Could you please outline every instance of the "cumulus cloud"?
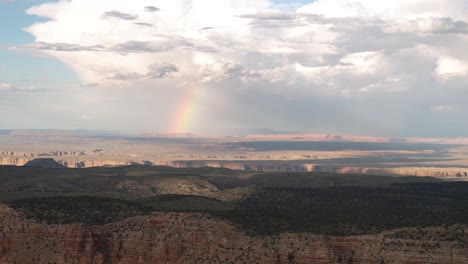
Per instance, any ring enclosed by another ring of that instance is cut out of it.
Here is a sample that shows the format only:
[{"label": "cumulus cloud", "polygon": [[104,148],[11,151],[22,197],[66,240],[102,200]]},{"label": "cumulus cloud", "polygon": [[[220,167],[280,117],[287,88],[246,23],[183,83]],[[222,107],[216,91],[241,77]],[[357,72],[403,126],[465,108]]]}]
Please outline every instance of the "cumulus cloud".
[{"label": "cumulus cloud", "polygon": [[387,20],[406,20],[419,18],[436,17],[445,17],[466,18],[466,1],[462,0],[410,0],[412,1],[405,0],[383,1],[361,0],[317,0],[312,3],[299,8],[299,12],[323,15],[327,17],[378,17]]},{"label": "cumulus cloud", "polygon": [[449,34],[457,33],[464,34],[468,34],[468,23],[464,21],[455,21],[451,18],[447,17],[439,18],[433,17],[428,18],[421,18],[413,20],[407,21],[402,28],[402,31],[413,32],[432,33]]},{"label": "cumulus cloud", "polygon": [[[25,30],[35,36],[36,41],[23,47],[61,60],[78,74],[82,83],[99,83],[99,89],[114,88],[134,90],[148,88],[149,97],[166,98],[165,102],[176,106],[190,87],[203,87],[205,96],[195,131],[208,127],[211,122],[226,130],[232,127],[257,125],[279,129],[286,125],[289,129],[306,131],[347,132],[361,129],[394,136],[417,135],[419,123],[429,124],[438,122],[434,106],[458,104],[461,97],[468,96],[468,55],[465,50],[468,43],[468,3],[464,0],[398,0],[385,2],[372,0],[317,0],[293,10],[266,0],[237,1],[227,0],[187,0],[159,1],[157,7],[149,0],[135,2],[103,0],[98,3],[84,0],[41,4],[30,8],[27,12],[50,20],[32,25]],[[246,106],[242,99],[253,95],[262,103]],[[280,104],[285,114],[278,113],[274,108]],[[132,100],[127,95],[119,100]],[[164,130],[164,124],[154,129]]]},{"label": "cumulus cloud", "polygon": [[460,76],[467,76],[468,74],[468,62],[461,61],[457,59],[453,58],[445,57],[443,57],[438,60],[438,65],[436,69],[435,68],[435,73],[437,77],[439,80],[444,81],[453,77]]}]

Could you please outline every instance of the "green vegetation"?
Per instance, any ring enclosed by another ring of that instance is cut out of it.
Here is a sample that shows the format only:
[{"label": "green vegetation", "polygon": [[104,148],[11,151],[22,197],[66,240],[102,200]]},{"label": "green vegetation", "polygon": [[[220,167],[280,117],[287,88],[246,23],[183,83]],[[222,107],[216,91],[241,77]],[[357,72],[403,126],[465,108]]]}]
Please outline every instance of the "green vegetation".
[{"label": "green vegetation", "polygon": [[[122,220],[129,217],[148,214],[153,211],[174,212],[204,212],[233,222],[246,232],[254,235],[277,234],[283,232],[308,232],[320,234],[343,236],[376,233],[390,229],[468,224],[468,182],[444,182],[433,178],[368,176],[362,175],[338,175],[319,173],[251,173],[221,169],[204,168],[196,169],[180,169],[165,167],[148,167],[132,166],[121,168],[105,168],[52,170],[36,168],[0,168],[0,201],[5,201],[28,218],[51,224],[83,223],[89,225],[99,225]],[[208,186],[216,186],[214,191]],[[166,181],[172,179],[181,181]]]},{"label": "green vegetation", "polygon": [[39,222],[44,222],[48,224],[63,224],[80,223],[88,225],[101,225],[112,222],[123,220],[130,217],[147,214],[151,212],[151,208],[145,206],[140,204],[118,199],[83,196],[81,197],[65,197],[33,198],[17,200],[8,203],[11,207],[22,213],[28,218],[34,219]]},{"label": "green vegetation", "polygon": [[260,190],[252,196],[241,202],[242,210],[219,213],[215,214],[236,223],[250,234],[271,234],[285,232],[308,232],[327,235],[344,236],[377,233],[385,230],[418,226],[424,227],[460,224],[468,224],[468,183],[451,183],[403,184],[384,188],[370,187],[347,187],[304,189],[282,188],[269,188]]},{"label": "green vegetation", "polygon": [[457,241],[462,248],[468,247],[468,233],[464,225],[444,225],[446,226],[436,228],[428,229],[424,229],[420,227],[405,229],[385,236],[394,239],[414,240],[435,241],[442,242],[440,241],[448,242]]},{"label": "green vegetation", "polygon": [[140,203],[150,207],[157,211],[187,212],[199,212],[222,211],[230,211],[235,209],[235,205],[217,200],[215,199],[197,196],[173,195],[161,195],[153,197],[138,200],[136,201]]}]

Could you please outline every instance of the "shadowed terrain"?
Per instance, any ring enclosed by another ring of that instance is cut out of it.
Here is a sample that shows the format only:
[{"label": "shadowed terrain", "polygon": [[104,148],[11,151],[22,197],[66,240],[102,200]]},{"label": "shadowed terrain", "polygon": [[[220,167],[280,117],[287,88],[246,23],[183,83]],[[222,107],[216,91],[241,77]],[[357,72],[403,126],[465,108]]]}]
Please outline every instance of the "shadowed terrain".
[{"label": "shadowed terrain", "polygon": [[318,173],[253,173],[214,168],[180,169],[165,167],[130,166],[117,168],[67,169],[58,170],[34,167],[0,167],[0,198],[25,215],[38,221],[57,224],[68,223],[103,224],[152,211],[203,212],[232,221],[251,234],[268,234],[286,232],[306,232],[340,236],[377,233],[390,229],[418,226],[438,226],[446,224],[466,224],[468,219],[468,182],[447,182],[427,177],[402,177],[355,175],[342,175]]},{"label": "shadowed terrain", "polygon": [[[116,168],[56,169],[36,167],[0,167],[0,205],[2,212],[0,219],[0,260],[6,263],[47,263],[61,260],[57,263],[133,263],[142,258],[151,263],[161,262],[174,263],[252,263],[260,253],[268,263],[427,263],[427,255],[441,263],[463,263],[468,257],[462,249],[467,245],[468,207],[468,182],[450,182],[428,177],[403,177],[331,174],[314,172],[288,173],[247,172],[218,168],[185,168],[129,166]],[[165,248],[153,248],[151,241],[159,241]],[[449,262],[450,254],[461,261]],[[192,248],[193,243],[205,245],[201,248]],[[25,255],[13,255],[7,252],[24,252]],[[145,249],[132,246],[141,243]],[[26,244],[29,250],[24,251],[21,246]],[[83,258],[77,257],[74,252],[79,252]],[[28,231],[20,231],[26,226]]]}]

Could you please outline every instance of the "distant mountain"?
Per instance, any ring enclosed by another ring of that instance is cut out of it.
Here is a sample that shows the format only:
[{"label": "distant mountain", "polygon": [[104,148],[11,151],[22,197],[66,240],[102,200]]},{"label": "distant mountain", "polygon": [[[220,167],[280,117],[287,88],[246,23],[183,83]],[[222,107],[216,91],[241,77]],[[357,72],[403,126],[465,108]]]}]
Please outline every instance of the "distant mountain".
[{"label": "distant mountain", "polygon": [[5,135],[10,134],[13,130],[4,129],[0,129],[0,135]]},{"label": "distant mountain", "polygon": [[49,158],[42,158],[40,159],[35,159],[28,162],[23,166],[28,167],[38,167],[52,169],[61,169],[66,168],[65,166],[57,162],[53,159]]}]

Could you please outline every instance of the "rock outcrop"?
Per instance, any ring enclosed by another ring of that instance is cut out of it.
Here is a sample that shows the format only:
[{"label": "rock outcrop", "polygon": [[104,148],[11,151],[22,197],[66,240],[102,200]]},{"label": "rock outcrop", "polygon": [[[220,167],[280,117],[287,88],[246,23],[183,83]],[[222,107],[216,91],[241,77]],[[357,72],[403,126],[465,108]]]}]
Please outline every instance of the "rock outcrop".
[{"label": "rock outcrop", "polygon": [[[192,160],[170,161],[151,161],[134,159],[120,160],[92,158],[83,160],[75,160],[55,158],[58,163],[68,168],[84,168],[110,166],[110,167],[127,166],[138,164],[148,166],[169,166],[179,168],[199,168],[203,167],[224,168],[235,170],[267,172],[316,172],[340,174],[356,174],[381,175],[425,176],[443,178],[463,178],[468,179],[468,168],[456,167],[413,167],[399,166],[382,168],[376,167],[357,167],[314,164],[306,161],[302,162],[298,161],[242,161]],[[35,159],[33,157],[13,156],[0,156],[0,165],[9,166],[22,166]]]},{"label": "rock outcrop", "polygon": [[124,160],[124,161],[120,160],[98,159],[89,159],[87,160],[68,161],[59,160],[57,161],[61,164],[69,168],[86,168],[95,167],[114,166],[112,167],[121,166],[129,166],[135,164],[136,162],[128,160]]},{"label": "rock outcrop", "polygon": [[226,221],[197,213],[155,213],[151,215],[132,218],[123,221],[102,226],[66,225],[47,225],[24,219],[14,210],[5,205],[0,204],[0,263],[132,263],[260,263],[264,264],[275,263],[439,263],[468,263],[468,252],[464,243],[465,235],[468,231],[467,227],[458,227],[455,232],[464,239],[444,239],[440,236],[435,238],[426,234],[438,232],[437,228],[416,230],[418,234],[422,232],[427,236],[416,239],[408,231],[404,237],[401,230],[391,231],[376,235],[352,237],[327,237],[308,234],[292,234],[286,233],[273,236],[255,237],[248,236]]},{"label": "rock outcrop", "polygon": [[293,161],[289,162],[285,161],[260,162],[252,161],[239,162],[223,161],[173,161],[169,162],[155,162],[155,164],[175,167],[180,168],[198,168],[203,167],[226,168],[235,170],[269,172],[317,172],[339,174],[356,174],[379,175],[393,175],[414,176],[418,176],[464,178],[468,178],[468,168],[464,168],[424,167],[396,167],[386,168],[364,167],[339,166],[304,163]]},{"label": "rock outcrop", "polygon": [[66,168],[65,166],[61,164],[56,162],[54,159],[48,158],[43,158],[39,159],[34,159],[30,161],[23,165],[26,167],[36,167],[52,169],[61,169]]},{"label": "rock outcrop", "polygon": [[195,178],[190,178],[186,179],[182,178],[168,178],[166,179],[160,180],[150,185],[155,188],[157,194],[164,194],[193,195],[197,196],[209,196],[219,191],[219,189],[213,184],[207,181]]},{"label": "rock outcrop", "polygon": [[13,157],[9,156],[7,157],[0,157],[0,165],[5,166],[22,166],[32,159],[31,158],[19,157]]}]

